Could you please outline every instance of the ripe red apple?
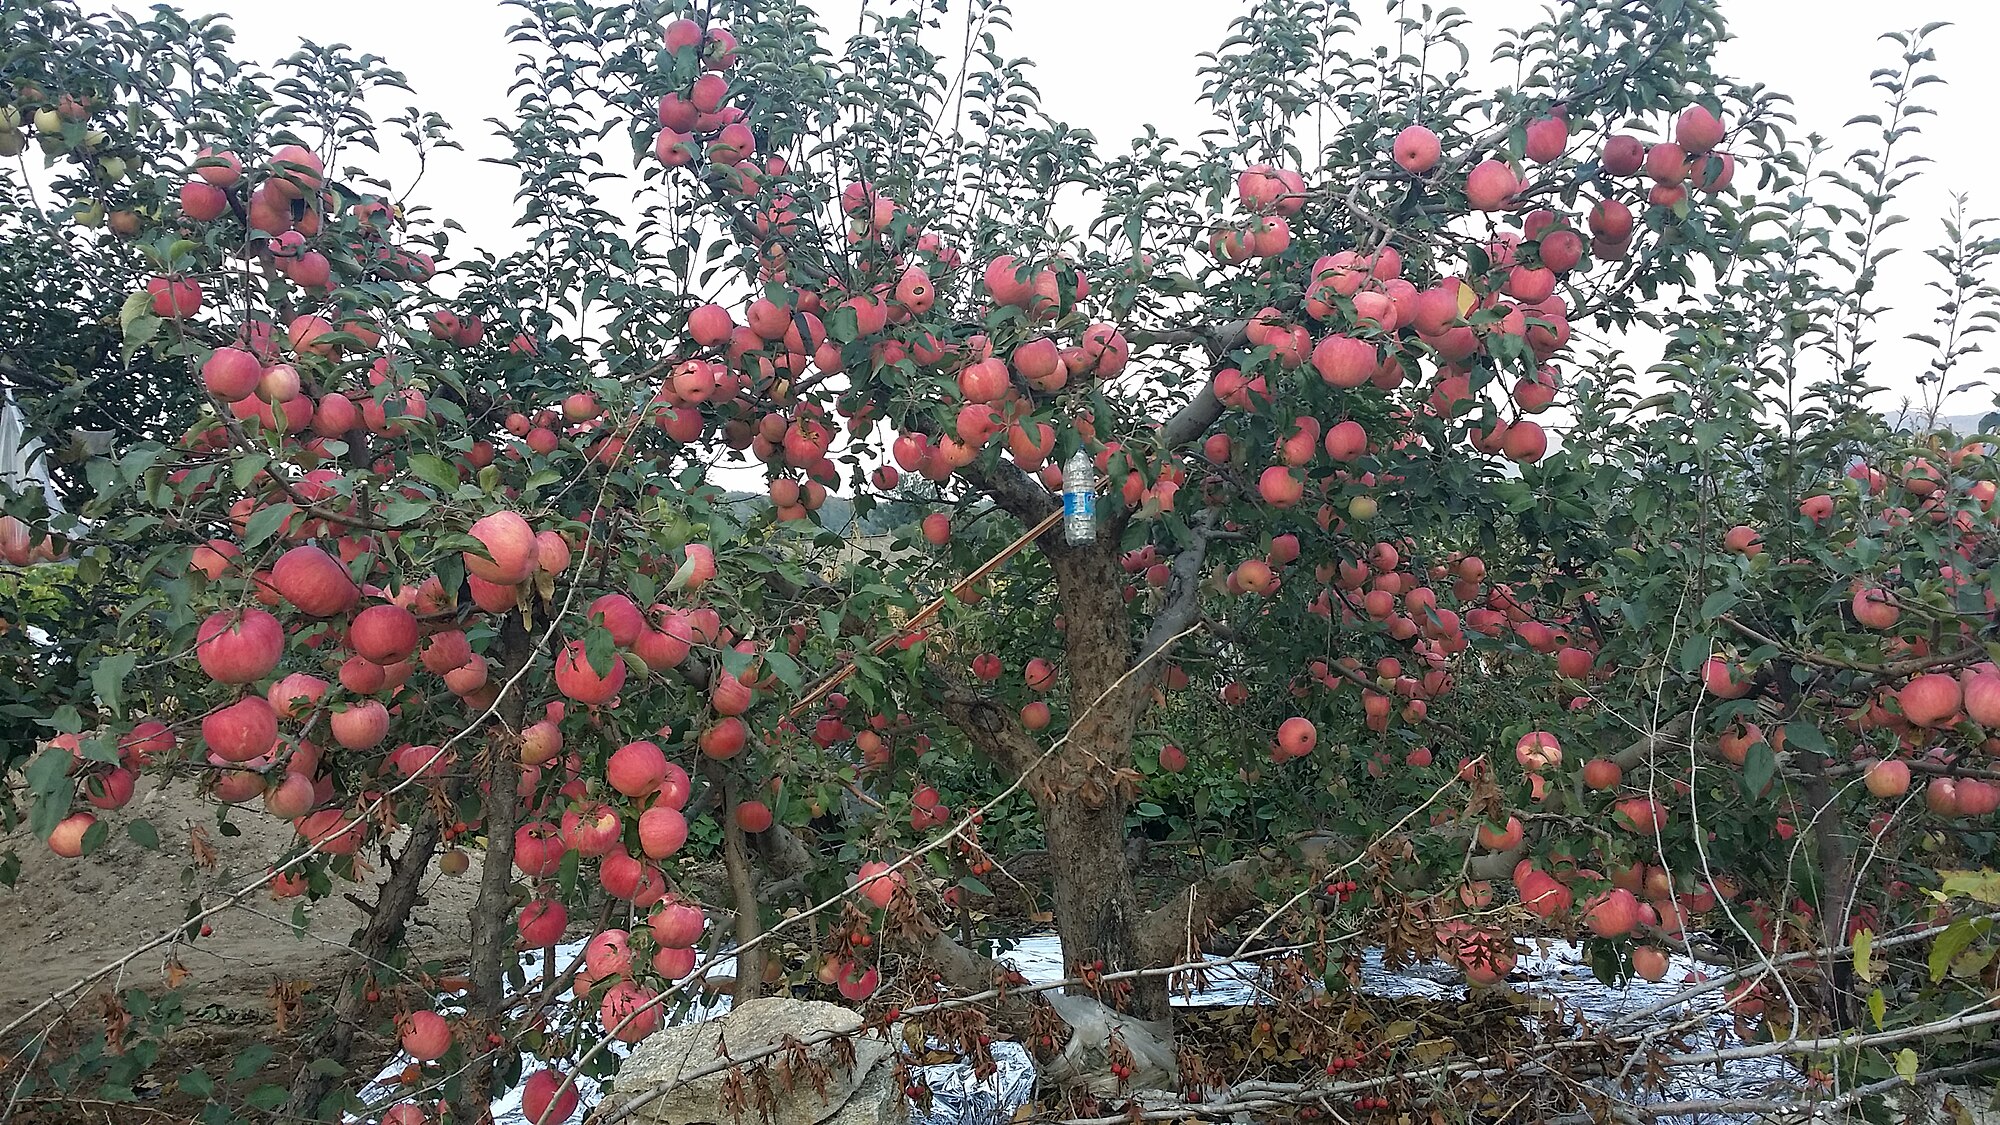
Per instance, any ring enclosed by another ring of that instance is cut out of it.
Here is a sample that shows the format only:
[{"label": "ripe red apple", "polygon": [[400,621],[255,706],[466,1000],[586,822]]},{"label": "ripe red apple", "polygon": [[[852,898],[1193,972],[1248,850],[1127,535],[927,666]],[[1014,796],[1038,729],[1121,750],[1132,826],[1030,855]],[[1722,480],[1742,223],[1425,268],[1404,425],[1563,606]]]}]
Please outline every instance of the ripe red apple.
[{"label": "ripe red apple", "polygon": [[484,581],[504,586],[517,584],[525,580],[533,573],[540,561],[540,544],[531,526],[518,513],[503,510],[486,515],[471,525],[468,534],[484,546],[491,559],[471,550],[461,553],[468,572]]},{"label": "ripe red apple", "polygon": [[855,883],[864,897],[878,908],[886,908],[890,903],[896,891],[905,884],[901,871],[892,871],[887,863],[872,861],[861,865],[857,872]]},{"label": "ripe red apple", "polygon": [[1436,165],[1441,153],[1439,139],[1433,131],[1421,125],[1412,124],[1400,131],[1394,140],[1392,148],[1393,158],[1399,167],[1413,174],[1421,175]]},{"label": "ripe red apple", "polygon": [[249,683],[262,678],[274,669],[282,656],[285,645],[284,633],[276,618],[261,609],[251,609],[219,611],[207,617],[197,630],[195,648],[198,664],[216,682],[231,684]]},{"label": "ripe red apple", "polygon": [[355,653],[374,663],[387,666],[406,660],[415,652],[421,633],[419,622],[411,612],[402,606],[391,603],[371,606],[357,614],[349,627],[348,642]]},{"label": "ripe red apple", "polygon": [[1607,198],[1598,202],[1588,214],[1587,222],[1593,234],[1599,238],[1612,241],[1623,241],[1633,233],[1634,218],[1629,208],[1618,200]]},{"label": "ripe red apple", "polygon": [[521,760],[524,765],[537,766],[552,760],[561,753],[564,744],[559,725],[547,719],[543,719],[530,724],[521,733]]},{"label": "ripe red apple", "polygon": [[618,815],[608,806],[601,803],[584,810],[571,809],[564,812],[560,827],[562,842],[585,858],[603,857],[619,844],[622,833],[622,823]]},{"label": "ripe red apple", "polygon": [[1721,657],[1710,657],[1703,665],[1703,680],[1705,689],[1711,694],[1726,699],[1740,698],[1748,693],[1752,685],[1751,678],[1739,675],[1739,670]]},{"label": "ripe red apple", "polygon": [[1939,672],[1915,676],[1897,692],[1897,700],[1905,718],[1914,725],[1925,727],[1937,727],[1945,724],[1958,713],[1962,702],[1962,693],[1958,680],[1951,676]]},{"label": "ripe red apple", "polygon": [[559,1071],[544,1068],[529,1076],[522,1088],[521,1102],[523,1114],[528,1125],[564,1125],[577,1109],[580,1096],[575,1084]]},{"label": "ripe red apple", "polygon": [[60,821],[52,831],[48,841],[51,850],[61,858],[79,858],[83,853],[83,837],[96,822],[96,817],[89,812],[79,811],[70,814]]},{"label": "ripe red apple", "polygon": [[1605,791],[1617,788],[1622,781],[1622,768],[1615,762],[1606,758],[1594,758],[1585,762],[1582,771],[1582,779],[1587,788],[1598,791]]},{"label": "ripe red apple", "polygon": [[754,834],[768,830],[773,825],[773,816],[769,807],[762,802],[753,800],[738,803],[734,810],[734,818],[737,824],[744,832]]},{"label": "ripe red apple", "polygon": [[1911,780],[1911,773],[1908,763],[1901,760],[1890,759],[1875,762],[1868,767],[1864,775],[1864,784],[1871,795],[1879,799],[1893,799],[1902,797],[1908,790]]},{"label": "ripe red apple", "polygon": [[1591,931],[1601,937],[1619,937],[1633,931],[1640,924],[1640,903],[1630,891],[1620,888],[1615,888],[1588,899],[1584,907],[1584,922]]},{"label": "ripe red apple", "polygon": [[601,622],[611,634],[614,642],[620,648],[632,647],[646,627],[646,620],[634,602],[624,594],[613,593],[600,596],[591,603],[586,613],[586,619],[594,623]]},{"label": "ripe red apple", "polygon": [[1040,701],[1034,701],[1021,708],[1020,715],[1021,722],[1028,730],[1035,731],[1046,729],[1052,721],[1052,712],[1048,703]]},{"label": "ripe red apple", "polygon": [[1982,727],[1991,728],[2000,728],[2000,674],[1989,672],[1968,672],[1961,679],[1963,706],[1967,716]]},{"label": "ripe red apple", "polygon": [[662,947],[657,948],[651,960],[653,971],[666,980],[673,981],[682,980],[691,974],[696,966],[697,956],[693,948]]},{"label": "ripe red apple", "polygon": [[430,1011],[416,1011],[409,1014],[399,1021],[400,1040],[403,1050],[419,1062],[433,1061],[444,1056],[451,1047],[451,1031],[448,1023],[442,1016]]},{"label": "ripe red apple", "polygon": [[565,848],[561,840],[559,826],[545,821],[535,821],[520,826],[515,833],[514,863],[530,879],[553,876],[560,868]]},{"label": "ripe red apple", "polygon": [[328,617],[349,611],[358,600],[360,592],[345,566],[319,547],[308,544],[291,548],[276,560],[271,571],[272,586],[283,597],[302,612],[315,617]]},{"label": "ripe red apple", "polygon": [[658,860],[672,857],[685,843],[688,836],[688,827],[685,817],[678,809],[659,804],[641,814],[638,824],[638,831],[641,848],[649,858]]},{"label": "ripe red apple", "polygon": [[520,1110],[530,1125],[563,1125],[576,1110],[576,1084],[564,1077],[564,1072],[541,1069],[528,1076],[528,1080],[520,1088]]},{"label": "ripe red apple", "polygon": [[1569,130],[1566,122],[1559,116],[1554,115],[1530,121],[1526,127],[1525,154],[1528,159],[1538,164],[1545,164],[1553,162],[1561,157],[1568,144]]},{"label": "ripe red apple", "polygon": [[1561,766],[1562,752],[1559,742],[1554,735],[1544,731],[1532,731],[1520,738],[1515,748],[1516,761],[1525,769],[1534,771]]},{"label": "ripe red apple", "polygon": [[1926,805],[1931,812],[1937,815],[1949,817],[1959,815],[1957,783],[1953,778],[1934,778],[1928,783],[1925,793]]},{"label": "ripe red apple", "polygon": [[[556,658],[554,676],[557,688],[566,698],[588,705],[602,705],[615,697],[624,684],[626,671],[623,657],[615,652],[611,654],[608,670],[602,676],[590,665],[583,640],[568,642]],[[717,677],[717,683],[733,682],[733,677]]]},{"label": "ripe red apple", "polygon": [[538,948],[558,944],[567,925],[567,909],[555,899],[538,898],[530,901],[520,911],[517,923],[517,929],[522,945],[529,948]]},{"label": "ripe red apple", "polygon": [[203,740],[208,750],[227,762],[236,763],[247,762],[269,753],[276,744],[278,733],[277,713],[263,697],[251,695],[212,711],[203,717],[201,724]]},{"label": "ripe red apple", "polygon": [[314,803],[313,781],[302,773],[288,773],[266,788],[264,798],[266,811],[275,817],[286,820],[292,820],[303,816],[310,811]]},{"label": "ripe red apple", "polygon": [[599,1019],[601,1025],[612,1038],[625,1043],[636,1043],[659,1029],[664,1018],[655,992],[628,981],[620,981],[606,992],[600,1006]]},{"label": "ripe red apple", "polygon": [[1302,717],[1296,716],[1284,720],[1277,733],[1277,744],[1289,757],[1298,758],[1309,754],[1317,743],[1317,728],[1311,721]]},{"label": "ripe red apple", "polygon": [[1524,837],[1524,826],[1518,817],[1510,816],[1502,829],[1496,829],[1489,823],[1480,823],[1476,833],[1477,841],[1480,847],[1489,851],[1508,851],[1519,845]]},{"label": "ripe red apple", "polygon": [[1507,209],[1511,200],[1520,189],[1521,184],[1513,169],[1502,161],[1489,159],[1474,167],[1467,175],[1466,192],[1469,205],[1477,211],[1499,211]]},{"label": "ripe red apple", "polygon": [[724,717],[703,731],[698,740],[700,748],[705,756],[715,760],[726,760],[741,752],[747,742],[747,727],[739,717]]},{"label": "ripe red apple", "polygon": [[639,797],[656,792],[667,774],[665,755],[658,745],[649,741],[635,741],[624,745],[612,753],[606,766],[606,779],[613,789],[626,796]]},{"label": "ripe red apple", "polygon": [[1614,806],[1613,822],[1629,831],[1641,834],[1650,834],[1665,828],[1669,818],[1668,810],[1662,805],[1646,797],[1632,797],[1617,802]]},{"label": "ripe red apple", "polygon": [[265,697],[279,716],[289,719],[300,719],[318,705],[330,686],[324,679],[305,673],[292,673],[280,678],[271,685]]},{"label": "ripe red apple", "polygon": [[1856,592],[1851,603],[1851,610],[1857,622],[1864,627],[1879,630],[1888,630],[1895,626],[1900,617],[1900,609],[1892,600],[1887,591],[1877,587],[1867,587]]},{"label": "ripe red apple", "polygon": [[650,915],[649,922],[654,939],[661,947],[676,948],[691,948],[699,941],[705,926],[705,917],[700,908],[676,898],[668,897],[663,899]]},{"label": "ripe red apple", "polygon": [[335,741],[347,750],[362,750],[379,745],[386,737],[390,723],[388,711],[378,700],[368,699],[335,709],[328,715],[329,727]]},{"label": "ripe red apple", "polygon": [[212,394],[226,402],[238,402],[253,393],[263,375],[263,365],[253,353],[243,349],[225,346],[216,349],[201,368],[205,388]]},{"label": "ripe red apple", "polygon": [[1625,134],[1617,134],[1607,140],[1603,151],[1602,165],[1606,173],[1616,176],[1629,176],[1638,172],[1643,165],[1645,157],[1645,145],[1638,138]]},{"label": "ripe red apple", "polygon": [[583,951],[584,962],[590,975],[597,979],[626,974],[634,961],[628,932],[622,929],[607,929],[593,936],[586,944]]},{"label": "ripe red apple", "polygon": [[1722,122],[1706,107],[1697,105],[1684,110],[1676,122],[1675,140],[1688,154],[1706,154],[1722,142],[1725,132]]},{"label": "ripe red apple", "polygon": [[1632,955],[1633,974],[1644,980],[1657,983],[1663,979],[1669,966],[1669,959],[1666,953],[1653,946],[1642,945],[1634,947]]}]

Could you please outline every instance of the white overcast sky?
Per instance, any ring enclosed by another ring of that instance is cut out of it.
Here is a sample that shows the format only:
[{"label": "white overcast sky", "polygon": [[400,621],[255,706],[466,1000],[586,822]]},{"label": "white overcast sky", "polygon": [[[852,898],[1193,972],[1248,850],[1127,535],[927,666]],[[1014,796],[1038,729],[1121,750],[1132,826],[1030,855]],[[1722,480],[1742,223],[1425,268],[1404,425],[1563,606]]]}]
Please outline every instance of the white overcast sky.
[{"label": "white overcast sky", "polygon": [[[1895,63],[1895,46],[1876,38],[1883,31],[1943,20],[1956,25],[1933,38],[1945,84],[1920,92],[1937,116],[1924,121],[1920,147],[1936,162],[1908,194],[1903,240],[1912,250],[1887,270],[1883,289],[1905,312],[1892,335],[1925,329],[1935,303],[1920,283],[1933,275],[1919,252],[1938,235],[1950,192],[1968,193],[1974,213],[2000,213],[1993,111],[2000,102],[2000,3],[1993,0],[1911,0],[1890,4],[1835,0],[1724,0],[1722,7],[1736,37],[1721,59],[1725,73],[1760,81],[1795,98],[1802,130],[1838,135],[1845,121],[1880,104],[1867,79],[1871,69]],[[508,114],[513,101],[506,92],[517,59],[503,32],[520,11],[489,0],[342,0],[336,25],[303,19],[298,0],[218,0],[182,4],[191,11],[224,10],[238,27],[240,55],[266,64],[295,48],[301,33],[382,56],[409,76],[418,105],[444,114],[467,150],[438,157],[418,196],[463,223],[473,244],[499,249],[512,245],[512,170],[478,161],[505,152],[485,118]],[[1186,141],[1208,125],[1196,74],[1197,54],[1221,42],[1228,21],[1246,8],[1235,0],[1012,0],[1014,32],[1002,42],[1004,53],[1036,60],[1035,78],[1050,114],[1093,131],[1105,146],[1118,147],[1148,122]],[[1521,26],[1538,20],[1543,5],[1535,0],[1458,0],[1481,30]],[[1875,380],[1906,391],[1921,353],[1900,345],[1878,359]],[[827,0],[819,6],[838,43],[854,27],[858,0]],[[1955,398],[1947,409],[1961,414],[1985,410],[1989,392],[1975,391]],[[1385,26],[1384,0],[1356,0],[1356,8],[1376,26]],[[1484,39],[1474,38],[1476,64]]]}]

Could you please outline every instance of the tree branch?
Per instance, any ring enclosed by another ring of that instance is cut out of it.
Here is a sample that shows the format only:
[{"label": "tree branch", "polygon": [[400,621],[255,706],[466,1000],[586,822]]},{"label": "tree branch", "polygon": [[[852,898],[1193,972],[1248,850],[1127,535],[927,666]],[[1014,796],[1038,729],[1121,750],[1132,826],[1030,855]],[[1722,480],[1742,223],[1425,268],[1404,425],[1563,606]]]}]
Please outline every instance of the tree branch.
[{"label": "tree branch", "polygon": [[1178,555],[1170,565],[1164,604],[1139,644],[1136,662],[1143,664],[1164,652],[1166,646],[1194,623],[1199,612],[1201,588],[1208,545],[1217,534],[1221,514],[1212,508],[1198,514],[1191,527],[1194,534],[1193,542]]},{"label": "tree branch", "polygon": [[1043,754],[1034,737],[1007,708],[984,696],[949,688],[940,696],[940,705],[948,720],[963,732],[976,748],[1002,768],[1010,778],[1020,778]]}]

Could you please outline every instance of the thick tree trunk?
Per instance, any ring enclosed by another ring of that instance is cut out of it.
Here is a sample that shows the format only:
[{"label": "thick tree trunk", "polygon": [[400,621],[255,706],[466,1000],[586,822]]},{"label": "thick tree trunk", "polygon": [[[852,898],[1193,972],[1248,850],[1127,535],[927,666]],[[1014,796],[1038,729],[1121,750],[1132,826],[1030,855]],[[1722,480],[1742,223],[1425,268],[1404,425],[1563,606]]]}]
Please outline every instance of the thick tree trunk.
[{"label": "thick tree trunk", "polygon": [[[1812,829],[1819,875],[1817,907],[1822,926],[1821,940],[1831,948],[1846,944],[1848,920],[1847,905],[1853,891],[1852,849],[1844,832],[1841,810],[1830,807],[1836,799],[1826,773],[1826,763],[1816,754],[1804,752],[1798,755],[1804,775],[1803,791],[1809,807],[1815,811]],[[1821,983],[1821,1000],[1834,1027],[1859,1026],[1860,1006],[1851,962],[1834,959]]]},{"label": "thick tree trunk", "polygon": [[[515,1050],[510,1041],[493,1048],[485,1036],[498,1030],[506,997],[505,976],[513,951],[511,919],[514,835],[520,821],[519,766],[514,755],[498,748],[488,751],[483,825],[487,840],[480,889],[471,912],[467,1013],[474,1032],[461,1044],[469,1058],[458,1096],[453,1101],[450,1120],[457,1125],[488,1120],[496,1052]],[[532,658],[534,641],[518,615],[507,615],[500,634],[500,677],[509,679]],[[525,695],[517,685],[501,699],[498,714],[510,731],[519,732],[525,712]]]},{"label": "thick tree trunk", "polygon": [[[346,1067],[368,1006],[366,995],[378,963],[387,957],[403,939],[407,919],[418,897],[421,880],[438,848],[443,825],[428,807],[412,826],[410,837],[391,864],[390,873],[380,889],[372,915],[354,945],[349,968],[344,973],[332,1005],[329,1022],[304,1049],[305,1057],[330,1060]],[[320,1104],[332,1094],[338,1074],[323,1074],[309,1067],[301,1069],[294,1078],[282,1116],[296,1120],[329,1120],[338,1106]]]},{"label": "thick tree trunk", "polygon": [[761,947],[745,948],[761,935],[760,903],[746,835],[732,814],[741,798],[737,782],[719,763],[704,762],[711,785],[719,785],[722,793],[723,852],[735,913],[735,938],[738,948],[733,1000],[738,1005],[761,996],[764,981],[765,950]]},{"label": "thick tree trunk", "polygon": [[[1133,657],[1130,625],[1121,594],[1124,578],[1116,562],[1116,544],[1102,541],[1087,548],[1057,551],[1051,555],[1065,627],[1065,662],[1070,681],[1070,739],[1029,786],[1039,801],[1054,881],[1054,911],[1066,967],[1072,971],[1102,962],[1105,973],[1146,967],[1135,935],[1142,912],[1125,846],[1126,787],[1118,774],[1132,767],[1131,738],[1150,672],[1127,676]],[[1139,1018],[1158,1019],[1168,1014],[1165,980],[1139,980],[1125,998],[1100,997]]]}]

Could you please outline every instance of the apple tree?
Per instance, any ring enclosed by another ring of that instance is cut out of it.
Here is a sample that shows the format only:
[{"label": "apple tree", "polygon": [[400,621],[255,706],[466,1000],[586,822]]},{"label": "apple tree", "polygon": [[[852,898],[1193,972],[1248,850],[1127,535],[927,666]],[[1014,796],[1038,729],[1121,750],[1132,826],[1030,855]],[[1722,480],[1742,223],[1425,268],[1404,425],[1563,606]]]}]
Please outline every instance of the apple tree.
[{"label": "apple tree", "polygon": [[[1506,979],[1527,936],[1577,937],[1605,981],[1662,977],[1670,950],[1722,966],[1688,986],[1858,1099],[1970,1065],[1993,1022],[1993,885],[1992,448],[1934,425],[1994,317],[1990,245],[1968,219],[1947,228],[1924,424],[1897,431],[1869,410],[1876,302],[1935,29],[1900,36],[1878,140],[1844,159],[1797,137],[1783,97],[1715,71],[1716,5],[1569,0],[1471,65],[1474,31],[1455,8],[1371,25],[1346,8],[1293,0],[1250,6],[1201,69],[1214,130],[1112,146],[1045,113],[996,0],[872,9],[842,41],[803,3],[515,2],[516,103],[496,118],[512,148],[518,246],[468,251],[449,208],[415,182],[452,136],[434,114],[380,111],[407,84],[378,57],[309,43],[267,73],[233,57],[226,24],[171,12],[90,19],[65,0],[9,8],[0,145],[33,159],[3,173],[9,270],[0,378],[61,462],[62,511],[36,491],[8,494],[9,583],[33,583],[69,613],[0,639],[16,666],[47,670],[7,712],[37,726],[13,813],[61,856],[87,857],[146,776],[195,780],[229,817],[282,817],[296,839],[256,883],[193,905],[187,932],[250,894],[314,900],[385,868],[350,965],[309,1031],[316,1067],[201,1110],[479,1121],[494,1093],[522,1084],[531,1115],[567,1118],[576,1086],[684,1008],[689,974],[734,951],[733,996],[831,989],[884,1020],[909,1010],[977,1055],[995,1034],[1021,1037],[1047,1062],[1075,1029],[992,957],[1009,895],[1058,932],[1069,993],[1146,1021],[1166,1019],[1176,968],[1220,952],[1333,986],[1373,947],[1393,966],[1438,955],[1479,986]],[[1388,1106],[1440,1075],[1570,1113],[1577,1053],[1534,1041],[1508,1070],[1365,1043],[1372,1074],[1342,1078],[1352,1045],[1319,1022],[1244,1107]],[[1228,1107],[1193,1045],[1143,1067],[1114,1035],[1102,1070],[1061,1093],[1069,1117],[1120,1113],[1141,1084]],[[425,872],[482,856],[464,958],[420,965],[403,932]],[[362,1029],[390,1033],[417,1067],[394,1105],[360,1103]],[[105,950],[107,967],[11,1020],[8,1036],[36,1036],[138,950]],[[1639,1027],[1598,1047],[1667,1070],[1714,1060]],[[1064,467],[1080,457],[1103,484],[1087,529],[1065,532]],[[524,979],[516,951],[590,939],[559,977]],[[140,1055],[111,1050],[80,1081],[129,1086]],[[162,1030],[120,1024],[116,1049]]]}]

